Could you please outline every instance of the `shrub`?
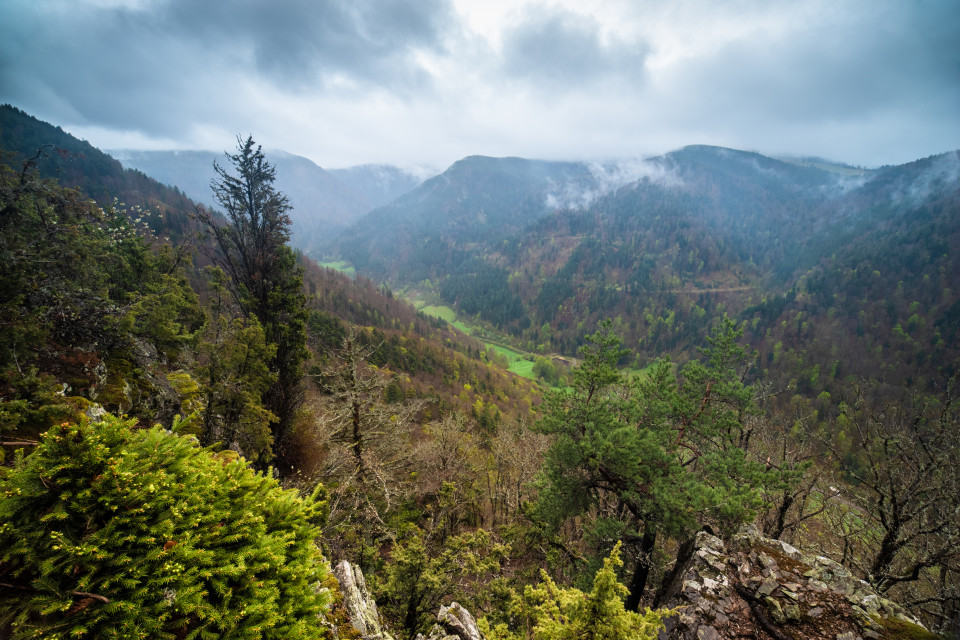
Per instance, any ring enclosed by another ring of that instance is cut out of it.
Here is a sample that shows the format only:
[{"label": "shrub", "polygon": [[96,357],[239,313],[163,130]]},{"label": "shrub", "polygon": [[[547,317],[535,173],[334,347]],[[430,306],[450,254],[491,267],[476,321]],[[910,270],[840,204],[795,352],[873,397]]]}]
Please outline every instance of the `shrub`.
[{"label": "shrub", "polygon": [[486,618],[480,620],[480,627],[485,636],[494,640],[650,640],[657,638],[663,626],[664,617],[675,614],[675,610],[647,610],[641,613],[625,610],[623,599],[629,591],[616,579],[616,569],[623,565],[619,555],[620,547],[619,542],[595,576],[591,593],[585,593],[575,588],[564,588],[556,585],[546,572],[542,572],[543,582],[537,586],[526,586],[522,595],[514,595],[508,614],[508,623],[493,624]]},{"label": "shrub", "polygon": [[5,625],[14,638],[321,638],[325,633],[317,618],[327,603],[328,593],[314,587],[326,575],[326,566],[314,542],[322,504],[281,489],[274,479],[254,473],[241,458],[231,460],[199,447],[193,438],[180,437],[162,429],[132,430],[133,422],[107,415],[102,422],[64,423],[47,431],[34,454],[18,457],[14,467],[0,471],[0,632]]}]

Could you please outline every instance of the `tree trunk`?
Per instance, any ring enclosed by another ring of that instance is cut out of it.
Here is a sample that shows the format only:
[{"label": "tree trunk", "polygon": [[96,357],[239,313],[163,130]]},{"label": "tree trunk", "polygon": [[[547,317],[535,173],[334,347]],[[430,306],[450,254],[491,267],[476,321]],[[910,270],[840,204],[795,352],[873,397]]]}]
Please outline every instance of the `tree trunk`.
[{"label": "tree trunk", "polygon": [[899,537],[900,529],[899,518],[895,517],[892,526],[888,528],[882,541],[880,549],[869,571],[869,577],[874,587],[881,594],[885,593],[893,584],[889,579],[890,569],[899,551],[903,546],[903,542]]},{"label": "tree trunk", "polygon": [[359,397],[354,397],[352,404],[351,422],[352,424],[352,444],[351,446],[355,462],[358,477],[363,480],[365,473],[363,458],[363,448],[361,425],[361,403]]},{"label": "tree trunk", "polygon": [[783,534],[786,527],[786,520],[788,512],[794,501],[795,497],[791,494],[789,489],[784,489],[782,501],[777,511],[776,523],[771,531],[764,531],[768,538],[780,539]]},{"label": "tree trunk", "polygon": [[648,579],[652,561],[652,556],[656,543],[657,533],[651,526],[647,525],[640,543],[640,547],[632,578],[629,587],[629,594],[624,605],[627,611],[638,611],[642,595]]},{"label": "tree trunk", "polygon": [[662,606],[674,595],[678,593],[682,577],[688,568],[695,549],[695,536],[689,538],[680,545],[678,550],[676,559],[673,567],[664,578],[663,583],[656,593],[654,600],[654,606]]}]

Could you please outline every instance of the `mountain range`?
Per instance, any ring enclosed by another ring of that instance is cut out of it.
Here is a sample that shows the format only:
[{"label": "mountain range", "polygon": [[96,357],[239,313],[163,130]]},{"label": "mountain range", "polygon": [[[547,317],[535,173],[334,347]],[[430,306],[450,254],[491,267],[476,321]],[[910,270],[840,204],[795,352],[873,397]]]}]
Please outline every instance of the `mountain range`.
[{"label": "mountain range", "polygon": [[510,335],[522,348],[573,355],[601,318],[615,318],[628,345],[638,350],[638,365],[662,354],[690,358],[713,322],[725,314],[739,319],[760,355],[760,366],[786,387],[812,392],[835,387],[859,376],[876,377],[898,384],[947,376],[956,369],[960,300],[955,282],[960,282],[960,155],[956,152],[871,170],[813,160],[777,159],[750,152],[707,146],[691,146],[655,158],[620,164],[550,162],[510,158],[469,157],[390,203],[365,215],[322,249],[372,277],[437,295],[457,310]]},{"label": "mountain range", "polygon": [[[269,151],[269,158],[277,170],[276,188],[288,196],[292,206],[293,242],[306,251],[336,236],[364,214],[391,201],[400,195],[417,187],[421,181],[417,174],[389,165],[365,165],[341,169],[325,170],[307,158],[280,151]],[[109,152],[127,168],[139,170],[164,184],[175,185],[196,202],[212,204],[211,181],[217,177],[213,167],[215,161],[223,165],[227,162],[224,154],[210,151],[145,151],[122,149]]]},{"label": "mountain range", "polygon": [[[758,356],[755,375],[808,397],[840,389],[861,377],[894,388],[937,385],[958,370],[960,325],[960,154],[952,152],[901,165],[866,169],[814,159],[777,159],[750,152],[707,146],[691,146],[657,157],[626,162],[559,162],[513,158],[466,157],[426,182],[396,167],[366,166],[328,172],[303,158],[279,152],[269,155],[277,167],[278,185],[294,202],[295,244],[307,254],[345,260],[372,279],[451,306],[462,317],[528,352],[572,356],[603,318],[612,318],[640,367],[663,354],[681,361],[695,356],[711,326],[725,315],[737,319]],[[116,160],[56,129],[57,145],[83,156],[97,177],[71,176],[73,162],[60,156],[44,159],[50,173],[78,186],[95,179],[103,193],[161,205],[183,233],[189,226],[189,193],[205,200],[215,152],[118,152],[119,157],[141,171],[124,170]],[[21,121],[5,110],[0,144],[16,138],[22,156],[35,142]],[[143,188],[112,189],[123,174]],[[142,171],[176,186],[173,190],[150,183]]]}]

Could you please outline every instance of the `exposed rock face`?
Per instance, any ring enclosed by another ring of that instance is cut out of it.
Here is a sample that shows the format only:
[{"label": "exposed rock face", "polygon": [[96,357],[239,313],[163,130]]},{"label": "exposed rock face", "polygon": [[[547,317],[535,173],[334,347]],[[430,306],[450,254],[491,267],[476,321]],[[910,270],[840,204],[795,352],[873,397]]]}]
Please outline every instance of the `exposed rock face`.
[{"label": "exposed rock face", "polygon": [[718,538],[704,532],[698,533],[692,559],[664,605],[681,608],[680,615],[670,617],[660,638],[674,640],[718,640],[735,638],[841,640],[876,639],[883,635],[882,619],[896,619],[920,625],[902,607],[881,597],[865,582],[856,578],[838,563],[821,556],[807,556],[785,542],[761,537],[755,527],[748,527],[726,545]]},{"label": "exposed rock face", "polygon": [[483,640],[474,618],[466,609],[456,602],[452,602],[449,606],[441,606],[438,616],[438,623],[434,625],[429,634],[425,636],[419,633],[416,640]]},{"label": "exposed rock face", "polygon": [[357,566],[342,560],[333,570],[334,575],[339,583],[351,624],[357,629],[365,640],[393,640],[392,636],[383,629],[376,603],[367,590],[363,574]]}]

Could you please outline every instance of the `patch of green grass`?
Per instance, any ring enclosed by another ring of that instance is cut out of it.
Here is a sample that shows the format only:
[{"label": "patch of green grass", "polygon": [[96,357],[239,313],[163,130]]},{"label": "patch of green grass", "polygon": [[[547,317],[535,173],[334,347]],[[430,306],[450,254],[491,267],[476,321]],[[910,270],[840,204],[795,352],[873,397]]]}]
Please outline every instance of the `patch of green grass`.
[{"label": "patch of green grass", "polygon": [[[508,371],[525,378],[535,381],[536,377],[533,372],[533,362],[525,358],[525,354],[501,345],[490,342],[484,342],[486,349],[497,353],[505,357],[509,363]],[[420,311],[429,316],[443,319],[457,329],[470,336],[473,332],[473,327],[457,319],[457,314],[451,307],[444,305],[426,305],[416,299],[415,304]]]},{"label": "patch of green grass", "polygon": [[521,358],[511,362],[509,369],[512,372],[522,377],[530,379],[537,379],[533,371],[533,362]]},{"label": "patch of green grass", "polygon": [[455,311],[448,306],[442,305],[429,305],[417,304],[417,309],[427,315],[433,317],[442,319],[450,324],[454,327],[467,335],[471,335],[473,330],[472,327],[461,321],[457,320],[457,315]]},{"label": "patch of green grass", "polygon": [[466,324],[458,320],[451,323],[455,328],[468,335],[472,335],[473,328]]},{"label": "patch of green grass", "polygon": [[317,263],[324,267],[333,269],[351,276],[355,276],[355,268],[344,260],[338,260],[340,261],[321,262]]},{"label": "patch of green grass", "polygon": [[429,316],[430,316],[442,319],[449,323],[452,323],[456,321],[456,312],[451,308],[447,306],[437,305],[426,305],[418,308],[418,310]]},{"label": "patch of green grass", "polygon": [[487,349],[494,351],[506,357],[510,362],[523,358],[523,354],[512,349],[490,342],[485,343]]},{"label": "patch of green grass", "polygon": [[488,342],[484,344],[488,350],[491,350],[507,358],[509,364],[508,371],[529,379],[537,379],[533,372],[533,362],[526,359],[522,353],[506,347],[493,343]]}]

